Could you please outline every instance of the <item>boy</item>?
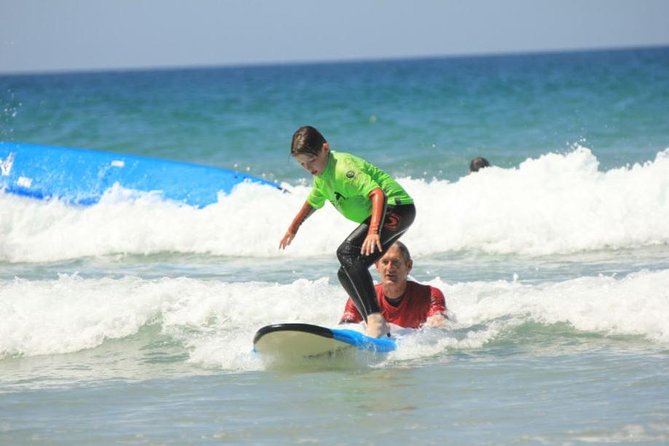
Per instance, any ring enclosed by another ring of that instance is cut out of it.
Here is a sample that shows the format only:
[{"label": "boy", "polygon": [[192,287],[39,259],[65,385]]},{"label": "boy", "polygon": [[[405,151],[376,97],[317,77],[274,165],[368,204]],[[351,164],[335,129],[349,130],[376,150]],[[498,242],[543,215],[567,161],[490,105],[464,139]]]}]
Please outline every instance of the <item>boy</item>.
[{"label": "boy", "polygon": [[353,155],[330,150],[329,144],[318,130],[309,125],[298,129],[292,137],[291,154],[303,168],[314,176],[313,187],[303,206],[294,219],[280,242],[279,249],[285,249],[293,240],[301,224],[316,210],[322,207],[327,199],[346,218],[360,224],[344,241],[337,250],[337,256],[341,266],[338,272],[339,281],[367,323],[366,335],[378,338],[389,333],[388,325],[381,314],[369,268],[408,228],[414,222],[415,210],[413,200],[393,178],[367,161]]}]

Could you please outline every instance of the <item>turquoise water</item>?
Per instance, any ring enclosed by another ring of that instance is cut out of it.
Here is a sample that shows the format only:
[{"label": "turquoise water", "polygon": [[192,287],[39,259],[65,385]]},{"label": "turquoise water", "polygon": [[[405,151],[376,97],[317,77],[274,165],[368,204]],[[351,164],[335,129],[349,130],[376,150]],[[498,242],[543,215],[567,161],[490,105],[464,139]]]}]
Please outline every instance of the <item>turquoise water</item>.
[{"label": "turquoise water", "polygon": [[[96,206],[82,208],[0,194],[0,444],[400,444],[666,444],[669,440],[669,123],[669,48],[643,50],[180,70],[0,76],[0,140],[97,149],[166,158],[237,169],[281,183],[290,194],[248,184],[202,210],[141,196],[111,193]],[[334,148],[362,155],[398,178],[417,201],[418,217],[405,239],[415,259],[414,279],[440,287],[458,320],[445,329],[422,330],[399,338],[400,348],[379,365],[271,371],[250,351],[253,335],[260,326],[281,321],[335,325],[347,299],[337,283],[335,249],[353,227],[328,206],[311,217],[287,251],[278,251],[279,240],[309,190],[310,178],[288,155],[291,133],[305,123],[320,128]],[[482,154],[494,167],[467,176],[468,160]]]}]

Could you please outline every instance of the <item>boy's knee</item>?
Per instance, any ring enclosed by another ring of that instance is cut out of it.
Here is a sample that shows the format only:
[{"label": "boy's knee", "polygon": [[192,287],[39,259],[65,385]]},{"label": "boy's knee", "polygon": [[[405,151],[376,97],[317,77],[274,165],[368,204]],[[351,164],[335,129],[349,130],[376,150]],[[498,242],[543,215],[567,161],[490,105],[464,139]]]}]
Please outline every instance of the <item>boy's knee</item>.
[{"label": "boy's knee", "polygon": [[346,241],[338,247],[336,253],[337,257],[340,263],[344,268],[349,267],[353,265],[360,254],[360,248],[353,246],[350,242]]}]

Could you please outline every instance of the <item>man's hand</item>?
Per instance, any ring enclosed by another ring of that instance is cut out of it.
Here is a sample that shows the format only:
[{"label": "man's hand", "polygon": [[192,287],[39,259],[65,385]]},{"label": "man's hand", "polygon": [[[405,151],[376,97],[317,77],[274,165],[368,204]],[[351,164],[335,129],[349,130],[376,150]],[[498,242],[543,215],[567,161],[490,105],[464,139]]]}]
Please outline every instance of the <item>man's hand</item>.
[{"label": "man's hand", "polygon": [[443,313],[438,313],[431,316],[430,316],[426,319],[425,326],[438,328],[439,327],[444,327],[446,323],[447,319]]}]

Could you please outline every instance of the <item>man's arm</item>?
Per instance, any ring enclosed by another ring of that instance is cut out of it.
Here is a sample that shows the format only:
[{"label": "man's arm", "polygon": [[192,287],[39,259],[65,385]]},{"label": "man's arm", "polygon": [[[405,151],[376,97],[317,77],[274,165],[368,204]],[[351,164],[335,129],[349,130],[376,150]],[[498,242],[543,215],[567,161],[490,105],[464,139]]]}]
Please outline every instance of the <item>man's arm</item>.
[{"label": "man's arm", "polygon": [[447,309],[444,296],[441,290],[434,287],[430,287],[431,292],[430,301],[431,299],[430,307],[428,311],[428,316],[426,319],[425,325],[431,327],[440,327],[444,326],[447,320]]},{"label": "man's arm", "polygon": [[345,307],[344,312],[338,324],[351,323],[360,323],[363,319],[361,315],[355,306],[351,298],[349,297],[346,303]]}]

